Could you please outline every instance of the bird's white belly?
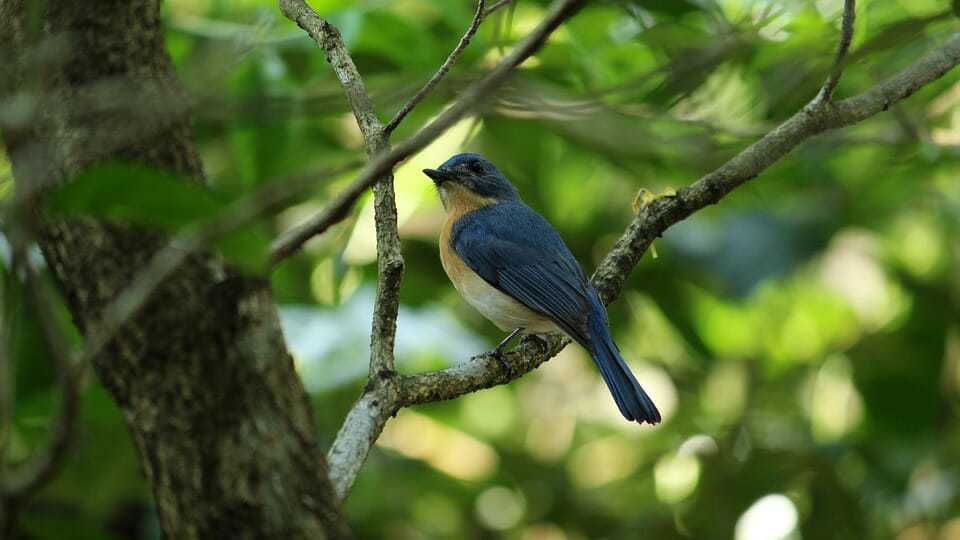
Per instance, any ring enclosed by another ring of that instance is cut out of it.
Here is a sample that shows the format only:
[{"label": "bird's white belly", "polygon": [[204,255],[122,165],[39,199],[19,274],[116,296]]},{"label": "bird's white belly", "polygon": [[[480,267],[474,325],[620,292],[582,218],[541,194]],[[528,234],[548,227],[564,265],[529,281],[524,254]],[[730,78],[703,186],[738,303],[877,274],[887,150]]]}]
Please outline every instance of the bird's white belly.
[{"label": "bird's white belly", "polygon": [[450,235],[453,225],[464,213],[472,208],[460,208],[455,205],[448,208],[449,214],[440,236],[440,258],[445,271],[457,290],[467,302],[503,331],[511,331],[517,328],[524,328],[527,333],[551,332],[559,329],[552,321],[528,308],[518,301],[489,284],[461,260],[450,244]]},{"label": "bird's white belly", "polygon": [[553,322],[541,315],[531,310],[518,301],[495,288],[471,271],[472,275],[464,276],[457,284],[457,288],[466,301],[502,330],[509,331],[518,328],[523,328],[528,332],[548,332],[558,330]]}]

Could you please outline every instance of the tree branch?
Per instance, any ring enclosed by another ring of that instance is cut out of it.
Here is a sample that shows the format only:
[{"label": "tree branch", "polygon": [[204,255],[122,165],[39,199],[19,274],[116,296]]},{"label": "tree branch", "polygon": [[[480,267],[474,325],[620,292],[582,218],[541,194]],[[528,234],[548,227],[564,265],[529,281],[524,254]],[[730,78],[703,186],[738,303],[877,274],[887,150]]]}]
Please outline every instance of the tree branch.
[{"label": "tree branch", "polygon": [[[404,263],[401,252],[392,168],[385,170],[373,186],[378,262],[378,284],[374,307],[371,335],[371,354],[369,364],[370,384],[345,421],[342,429],[350,430],[353,426],[366,425],[362,420],[382,417],[364,413],[369,409],[376,409],[379,400],[376,395],[382,392],[392,392],[390,381],[395,369],[394,348],[399,302],[399,291],[403,275]],[[383,129],[361,77],[337,29],[321,18],[301,0],[279,0],[283,13],[303,27],[325,52],[328,61],[335,71],[362,133],[368,154],[374,157],[389,149],[389,130]],[[344,455],[355,453],[353,448],[344,449],[335,443],[328,454],[328,468],[337,495],[342,501],[353,482],[343,483],[344,478],[354,478],[362,464],[362,460],[353,464],[344,460]],[[362,451],[364,457],[369,448]]]},{"label": "tree branch", "polygon": [[[957,35],[904,70],[860,95],[838,102],[824,102],[817,99],[720,167],[674,195],[661,197],[642,207],[592,276],[592,281],[606,305],[617,299],[627,278],[651,243],[669,227],[708,205],[717,203],[730,192],[761,173],[807,139],[824,131],[841,128],[863,120],[887,109],[890,105],[907,97],[923,86],[939,78],[960,62],[960,35]],[[506,354],[506,360],[513,369],[508,375],[489,352],[475,356],[465,363],[438,371],[400,377],[398,394],[383,395],[377,405],[350,412],[363,420],[341,430],[337,441],[341,448],[369,447],[378,437],[387,419],[401,407],[455,398],[471,392],[509,382],[534,369],[557,354],[570,340],[558,334],[543,335],[545,346],[534,339],[526,339],[514,350]],[[352,465],[341,470],[357,471],[365,458],[365,452],[348,456]],[[354,479],[340,477],[334,480],[339,486]],[[349,436],[354,442],[340,441]]]},{"label": "tree branch", "polygon": [[368,146],[375,140],[371,137],[381,132],[382,127],[354,63],[344,45],[339,31],[332,25],[321,17],[302,0],[279,0],[280,11],[288,18],[298,24],[324,51],[327,60],[333,69],[344,91],[347,100],[357,119],[361,131]]},{"label": "tree branch", "polygon": [[[328,453],[329,473],[339,497],[345,498],[370,450],[388,420],[402,405],[399,395],[401,379],[395,376],[393,351],[403,263],[400,253],[391,171],[396,164],[424,147],[448,129],[509,75],[511,71],[540,47],[552,31],[577,10],[580,0],[557,0],[542,23],[485,77],[467,89],[461,98],[430,124],[392,150],[378,153],[374,150],[381,144],[386,147],[385,133],[376,122],[370,122],[370,132],[366,131],[360,118],[372,115],[355,111],[372,159],[356,180],[326,209],[302,226],[279,238],[274,244],[273,261],[278,262],[296,251],[309,239],[345,217],[355,201],[369,185],[374,184],[377,234],[379,278],[371,342],[370,381],[359,399],[352,407]],[[450,67],[468,43],[482,18],[484,4],[482,0],[467,34],[421,94],[428,92]],[[328,32],[315,39],[327,50],[342,51],[334,54],[349,57],[338,36]],[[325,28],[301,9],[290,12],[301,18],[296,19],[309,33],[311,28]],[[363,88],[354,67],[354,73],[344,70],[347,77],[355,81],[344,89],[349,93],[351,88]],[[351,101],[351,107],[373,107],[368,98]],[[302,4],[301,0],[281,0],[281,4]],[[385,174],[389,181],[376,180]]]},{"label": "tree branch", "polygon": [[433,89],[449,71],[469,44],[482,21],[486,16],[484,0],[479,0],[475,14],[466,32],[444,62],[436,72],[427,82],[396,114],[384,127],[384,131],[389,135],[402,121]]},{"label": "tree branch", "polygon": [[[314,236],[321,234],[334,224],[345,218],[358,198],[383,175],[391,170],[397,164],[424,148],[464,116],[495,88],[506,79],[515,68],[540,48],[552,32],[565,20],[574,14],[585,1],[581,0],[555,0],[543,21],[484,77],[466,89],[460,98],[430,123],[408,139],[398,144],[391,151],[380,154],[371,160],[354,181],[318,214],[300,226],[281,235],[274,242],[271,248],[271,260],[276,264],[298,251],[304,243]],[[291,3],[297,0],[282,0]]]},{"label": "tree branch", "polygon": [[825,102],[832,100],[833,93],[840,80],[845,64],[846,56],[849,50],[853,37],[855,17],[855,0],[845,0],[841,25],[841,38],[838,44],[836,55],[830,73],[815,100]]},{"label": "tree branch", "polygon": [[[378,288],[375,304],[371,342],[370,375],[372,379],[382,372],[391,373],[394,369],[393,348],[399,302],[399,289],[402,278],[404,264],[400,248],[392,170],[385,170],[374,185],[374,199],[378,262]],[[371,99],[365,88],[363,81],[337,29],[319,16],[301,0],[280,0],[280,6],[285,15],[299,24],[324,50],[328,61],[334,69],[363,137],[368,154],[374,156],[389,149],[388,134],[377,116]]]}]

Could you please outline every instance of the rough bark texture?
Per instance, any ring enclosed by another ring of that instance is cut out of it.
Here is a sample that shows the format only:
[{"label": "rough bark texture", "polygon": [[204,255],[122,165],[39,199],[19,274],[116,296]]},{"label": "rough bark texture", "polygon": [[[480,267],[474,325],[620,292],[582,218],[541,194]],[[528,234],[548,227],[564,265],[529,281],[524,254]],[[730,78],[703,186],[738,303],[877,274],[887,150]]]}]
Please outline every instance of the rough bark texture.
[{"label": "rough bark texture", "polygon": [[[214,255],[192,254],[94,360],[95,371],[121,408],[140,455],[142,467],[152,486],[163,530],[169,538],[226,537],[316,538],[348,536],[315,437],[310,407],[285,346],[269,287],[264,281],[238,275]],[[56,1],[45,7],[23,0],[0,0],[0,50],[8,67],[15,66],[0,83],[7,94],[35,92],[47,106],[30,111],[26,122],[1,126],[17,183],[36,193],[106,159],[132,160],[202,181],[202,169],[191,141],[189,124],[183,113],[185,101],[165,50],[157,0],[80,2]],[[67,222],[41,221],[39,243],[82,332],[98,322],[102,311],[167,239],[145,230],[81,220]],[[118,141],[110,136],[118,127],[135,125],[140,136]],[[119,101],[94,91],[107,87],[124,91]],[[35,61],[39,54],[52,54],[42,63]],[[178,100],[157,113],[171,97]]]},{"label": "rough bark texture", "polygon": [[[367,407],[378,410],[377,398],[368,398],[373,391],[388,392],[395,388],[394,346],[399,306],[399,290],[403,275],[404,263],[401,253],[393,173],[389,170],[373,185],[378,265],[378,282],[371,333],[369,381],[359,402],[369,402]],[[388,133],[380,121],[362,78],[347,49],[338,30],[315,12],[302,0],[280,0],[279,5],[286,16],[297,23],[323,49],[328,63],[332,66],[361,132],[368,155],[372,157],[389,150]],[[361,441],[355,438],[343,439],[339,433],[327,455],[329,471],[337,495],[341,500],[345,498],[364,461],[356,456],[365,456],[376,439]],[[343,429],[351,429],[352,423],[362,423],[379,418],[379,413],[371,413],[364,408],[350,411]],[[303,242],[313,234],[313,230],[300,228]],[[342,440],[357,441],[359,444],[343,445]]]}]

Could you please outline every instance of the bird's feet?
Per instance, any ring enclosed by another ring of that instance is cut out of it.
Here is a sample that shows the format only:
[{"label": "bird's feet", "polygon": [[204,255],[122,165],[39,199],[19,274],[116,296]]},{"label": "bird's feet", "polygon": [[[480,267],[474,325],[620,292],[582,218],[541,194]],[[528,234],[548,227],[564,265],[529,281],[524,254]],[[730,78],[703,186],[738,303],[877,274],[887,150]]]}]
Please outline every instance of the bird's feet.
[{"label": "bird's feet", "polygon": [[528,334],[523,337],[522,341],[524,342],[528,341],[533,342],[538,349],[539,352],[544,353],[549,352],[549,342],[544,338],[537,334]]},{"label": "bird's feet", "polygon": [[513,338],[523,330],[523,328],[518,328],[513,331],[505,338],[504,338],[492,352],[492,356],[497,360],[501,368],[510,376],[512,376],[513,372],[512,368],[506,361],[504,354],[506,347]]}]

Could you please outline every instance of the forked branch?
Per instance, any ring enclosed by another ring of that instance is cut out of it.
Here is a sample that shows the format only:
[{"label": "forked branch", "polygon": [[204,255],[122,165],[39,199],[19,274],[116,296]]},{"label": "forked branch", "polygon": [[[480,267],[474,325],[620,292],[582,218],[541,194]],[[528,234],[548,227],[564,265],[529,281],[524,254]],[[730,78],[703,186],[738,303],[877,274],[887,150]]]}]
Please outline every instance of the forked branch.
[{"label": "forked branch", "polygon": [[[594,273],[592,280],[607,305],[618,297],[627,278],[653,240],[671,226],[707,206],[718,202],[733,190],[757,176],[782,158],[798,145],[817,134],[855,124],[887,109],[890,105],[908,97],[922,87],[938,79],[960,62],[960,35],[957,35],[901,72],[857,96],[834,103],[832,107],[820,107],[814,101],[717,169],[672,196],[658,198],[642,208]],[[363,409],[364,422],[342,427],[336,445],[349,446],[352,442],[343,439],[350,436],[362,441],[366,448],[377,439],[388,418],[402,407],[455,398],[471,392],[509,382],[531,371],[558,353],[570,341],[558,334],[545,335],[546,348],[534,340],[525,340],[514,350],[506,354],[506,361],[511,365],[512,373],[505,373],[490,353],[481,354],[459,365],[438,371],[401,377],[399,391],[393,394],[381,393],[369,397],[367,403],[375,403],[376,407]],[[353,466],[340,471],[358,471],[366,453],[353,455]],[[336,479],[337,485],[352,481],[353,477]],[[351,415],[360,414],[355,408]]]},{"label": "forked branch", "polygon": [[[271,246],[271,259],[275,264],[295,253],[312,237],[323,233],[331,226],[346,218],[358,198],[384,174],[392,170],[394,166],[421,150],[445,132],[475,107],[510,75],[512,71],[541,47],[551,33],[584,4],[584,0],[556,0],[541,23],[508,54],[487,75],[464,90],[460,98],[431,122],[409,138],[393,147],[390,151],[377,155],[360,172],[353,182],[346,188],[318,214],[297,228],[279,236]],[[298,0],[281,0],[285,2],[293,2]]]},{"label": "forked branch", "polygon": [[479,0],[475,14],[466,32],[444,62],[436,72],[418,92],[407,102],[401,108],[391,120],[386,124],[384,131],[389,135],[402,121],[433,89],[449,71],[469,44],[477,30],[480,24],[487,14],[484,0]]}]

